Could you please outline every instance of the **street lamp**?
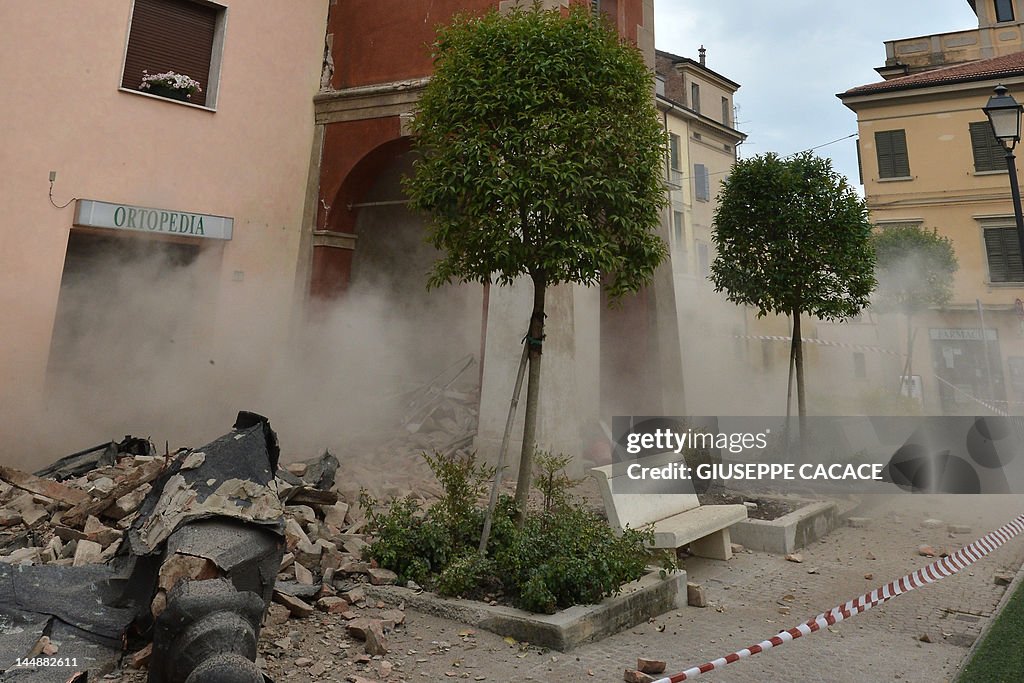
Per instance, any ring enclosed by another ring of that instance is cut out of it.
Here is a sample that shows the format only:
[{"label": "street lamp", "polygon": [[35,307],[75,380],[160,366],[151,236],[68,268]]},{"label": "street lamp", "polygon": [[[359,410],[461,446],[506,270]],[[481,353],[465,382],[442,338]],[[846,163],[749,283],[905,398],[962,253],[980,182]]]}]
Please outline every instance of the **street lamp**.
[{"label": "street lamp", "polygon": [[983,110],[988,118],[995,137],[1003,148],[1005,153],[1014,208],[1016,227],[1022,262],[1024,266],[1024,217],[1022,213],[1020,192],[1013,148],[1021,140],[1021,112],[1024,108],[1009,94],[1005,86],[998,84]]}]

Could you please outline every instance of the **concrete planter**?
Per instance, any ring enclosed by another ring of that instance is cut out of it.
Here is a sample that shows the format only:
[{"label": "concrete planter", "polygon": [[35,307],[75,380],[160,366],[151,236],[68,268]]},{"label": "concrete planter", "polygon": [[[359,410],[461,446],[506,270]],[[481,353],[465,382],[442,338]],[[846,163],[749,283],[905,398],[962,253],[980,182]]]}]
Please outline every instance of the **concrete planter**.
[{"label": "concrete planter", "polygon": [[396,603],[403,602],[411,609],[460,622],[518,640],[564,652],[571,650],[585,643],[596,641],[645,622],[652,617],[687,605],[686,571],[679,571],[662,579],[658,571],[653,571],[638,580],[624,586],[622,592],[595,605],[578,605],[552,615],[537,614],[505,606],[492,606],[476,601],[446,598],[425,592],[419,593],[396,586],[362,586],[368,595],[375,599]]},{"label": "concrete planter", "polygon": [[808,504],[774,520],[765,520],[749,519],[737,523],[730,527],[730,534],[733,542],[738,543],[751,550],[782,554],[790,553],[821,538],[841,524],[841,519],[838,506],[835,502],[817,501]]}]

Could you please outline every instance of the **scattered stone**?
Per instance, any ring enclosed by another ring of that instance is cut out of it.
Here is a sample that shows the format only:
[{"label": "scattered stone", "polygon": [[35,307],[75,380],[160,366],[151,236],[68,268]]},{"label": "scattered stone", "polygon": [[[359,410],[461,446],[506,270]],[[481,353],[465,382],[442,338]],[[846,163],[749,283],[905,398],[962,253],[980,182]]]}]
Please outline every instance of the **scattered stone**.
[{"label": "scattered stone", "polygon": [[970,525],[954,524],[950,524],[947,528],[948,532],[952,534],[968,534],[972,533],[973,529]]},{"label": "scattered stone", "polygon": [[868,573],[864,574],[864,579],[869,580],[869,581],[874,579],[874,574],[872,573]]},{"label": "scattered stone", "polygon": [[297,667],[303,668],[311,666],[313,663],[313,659],[306,657],[300,657],[295,660],[294,665]]},{"label": "scattered stone", "polygon": [[847,522],[850,527],[857,528],[865,528],[869,526],[871,522],[871,518],[865,517],[848,517]]},{"label": "scattered stone", "polygon": [[301,563],[294,563],[294,572],[296,581],[300,584],[308,586],[312,586],[314,582],[313,574]]},{"label": "scattered stone", "polygon": [[745,549],[743,545],[736,543],[731,543],[731,549],[733,554],[743,553]]},{"label": "scattered stone", "polygon": [[666,661],[660,660],[654,660],[642,658],[638,658],[637,663],[637,670],[646,674],[660,674],[664,672],[667,666]]},{"label": "scattered stone", "polygon": [[396,626],[404,623],[406,616],[404,611],[391,609],[393,610],[384,610],[379,614],[379,618],[384,626],[385,630],[393,630]]},{"label": "scattered stone", "polygon": [[803,563],[804,561],[803,556],[798,553],[785,554],[785,560],[796,563]]},{"label": "scattered stone", "polygon": [[5,556],[0,556],[0,562],[17,565],[22,564],[36,564],[40,563],[42,559],[40,549],[35,547],[30,547],[26,548],[21,548]]},{"label": "scattered stone", "polygon": [[934,557],[938,554],[936,550],[932,547],[928,545],[921,545],[918,549],[918,554],[922,556],[929,557]]},{"label": "scattered stone", "polygon": [[14,510],[3,508],[5,509],[0,509],[0,527],[13,526],[22,522],[22,517],[20,513]]},{"label": "scattered stone", "polygon": [[287,608],[293,616],[301,618],[306,617],[312,614],[314,610],[312,606],[300,599],[275,590],[273,593],[273,600]]},{"label": "scattered stone", "polygon": [[655,680],[653,677],[645,673],[635,670],[629,669],[625,669],[623,676],[623,680],[627,683],[650,683]]},{"label": "scattered stone", "polygon": [[816,566],[815,568],[811,568],[807,570],[808,575],[809,574],[818,574],[820,573],[819,569]]},{"label": "scattered stone", "polygon": [[148,665],[152,655],[153,648],[153,644],[149,643],[146,647],[132,654],[129,661],[129,666],[134,669],[140,669],[143,667]]},{"label": "scattered stone", "polygon": [[358,587],[342,593],[342,597],[351,604],[356,604],[364,602],[366,598],[364,589]]},{"label": "scattered stone", "polygon": [[267,623],[271,625],[281,625],[287,623],[291,613],[288,608],[281,604],[273,603],[269,605],[265,618]]},{"label": "scattered stone", "polygon": [[365,650],[367,654],[374,656],[378,655],[382,656],[388,654],[388,645],[383,630],[383,626],[379,620],[371,620],[368,625],[365,632],[366,638]]},{"label": "scattered stone", "polygon": [[315,523],[317,519],[315,512],[312,507],[305,505],[289,505],[285,507],[285,514],[292,517],[303,524],[308,524]]},{"label": "scattered stone", "polygon": [[368,627],[372,620],[365,617],[358,617],[346,623],[346,632],[352,637],[358,640],[365,640]]},{"label": "scattered stone", "polygon": [[392,585],[396,583],[398,578],[396,573],[390,570],[382,568],[371,568],[368,573],[370,578],[370,583],[373,585]]},{"label": "scattered stone", "polygon": [[311,666],[308,671],[309,674],[314,677],[319,677],[324,675],[327,671],[328,667],[323,661],[319,661]]},{"label": "scattered stone", "polygon": [[288,552],[283,555],[281,563],[279,569],[280,572],[283,572],[290,567],[294,562],[295,558],[294,553]]},{"label": "scattered stone", "polygon": [[942,528],[947,525],[941,520],[933,518],[928,518],[930,519],[925,519],[922,523],[922,527],[929,529],[938,529]]},{"label": "scattered stone", "polygon": [[703,586],[699,584],[688,582],[687,585],[687,605],[702,608],[707,607],[707,600],[705,590]]},{"label": "scattered stone", "polygon": [[97,543],[93,541],[83,539],[78,541],[74,555],[73,566],[77,567],[100,562],[100,556],[102,552],[102,547]]},{"label": "scattered stone", "polygon": [[336,529],[340,529],[344,526],[350,505],[344,502],[339,502],[331,506],[324,509],[324,520],[328,525],[332,526]]},{"label": "scattered stone", "polygon": [[866,555],[866,559],[871,560],[875,560],[877,559],[875,555],[869,551]]},{"label": "scattered stone", "polygon": [[1014,576],[1010,574],[996,574],[994,577],[994,584],[998,586],[1008,586],[1014,580]]},{"label": "scattered stone", "polygon": [[349,611],[349,603],[341,597],[331,596],[326,596],[317,600],[316,605],[317,609],[324,612],[334,614],[340,614]]},{"label": "scattered stone", "polygon": [[927,633],[921,635],[918,639],[921,642],[928,643],[932,643],[934,642],[930,635]]},{"label": "scattered stone", "polygon": [[381,661],[378,669],[380,674],[383,679],[389,677],[393,670],[393,664],[386,660]]}]

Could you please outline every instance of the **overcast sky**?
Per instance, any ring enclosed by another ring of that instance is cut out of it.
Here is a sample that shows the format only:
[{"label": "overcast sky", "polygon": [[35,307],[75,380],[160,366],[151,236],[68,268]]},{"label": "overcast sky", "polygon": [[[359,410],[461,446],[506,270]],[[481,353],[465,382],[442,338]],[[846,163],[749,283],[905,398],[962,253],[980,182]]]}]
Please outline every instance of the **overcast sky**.
[{"label": "overcast sky", "polygon": [[[771,151],[784,155],[818,146],[857,132],[855,115],[834,95],[855,86],[882,80],[873,69],[885,63],[884,41],[978,27],[976,17],[965,0],[860,0],[856,2],[797,0],[774,0],[766,3],[755,0],[655,0],[656,46],[660,49],[697,60],[700,44],[707,48],[707,67],[740,84],[735,101],[738,106],[737,127],[750,136],[740,149],[741,158]],[[854,137],[814,150],[817,154],[831,158],[836,169],[848,176],[859,189]]]}]

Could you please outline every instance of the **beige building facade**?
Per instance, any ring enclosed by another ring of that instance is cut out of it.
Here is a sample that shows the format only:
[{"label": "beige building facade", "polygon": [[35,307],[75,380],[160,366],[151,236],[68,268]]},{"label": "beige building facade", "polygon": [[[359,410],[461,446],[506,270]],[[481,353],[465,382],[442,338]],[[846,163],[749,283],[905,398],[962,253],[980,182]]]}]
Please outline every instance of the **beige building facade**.
[{"label": "beige building facade", "polygon": [[[979,29],[971,33],[985,49],[974,53],[950,47],[947,33],[926,41],[938,46],[937,68],[917,69],[881,82],[853,88],[838,96],[857,115],[863,184],[872,220],[881,231],[889,226],[911,224],[935,231],[951,239],[959,264],[951,303],[914,321],[913,385],[920,394],[925,414],[982,414],[1001,411],[1017,414],[1024,402],[1024,270],[1018,245],[1005,156],[992,134],[983,109],[997,83],[1005,85],[1020,100],[1024,94],[1024,58],[1019,37],[1022,6],[1017,3],[971,3],[979,16]],[[890,320],[894,345],[903,350],[906,331],[900,318]],[[1008,45],[1013,35],[1017,52],[986,44],[997,38]],[[1016,19],[994,22],[997,8]],[[900,370],[895,365],[892,378],[898,387]]]},{"label": "beige building facade", "polygon": [[[313,96],[319,89],[328,3],[323,0],[42,0],[0,3],[0,63],[5,65],[5,94],[0,103],[5,181],[0,187],[5,212],[0,224],[0,308],[4,315],[0,360],[0,432],[31,432],[29,421],[44,416],[52,428],[75,425],[80,438],[111,434],[105,415],[176,415],[183,424],[215,412],[217,425],[226,419],[207,389],[240,362],[252,367],[271,362],[287,335],[313,134]],[[200,86],[193,92],[142,87],[143,78],[169,72],[188,76]],[[132,420],[124,420],[115,429],[131,429]]]},{"label": "beige building facade", "polygon": [[666,165],[666,180],[669,202],[664,216],[665,232],[669,237],[673,275],[679,318],[679,331],[683,352],[684,376],[691,389],[687,403],[690,414],[725,414],[736,399],[715,388],[727,383],[723,376],[723,367],[736,367],[734,362],[746,357],[744,310],[726,301],[724,294],[716,293],[709,279],[710,266],[715,256],[712,232],[718,193],[737,157],[738,149],[747,136],[734,127],[734,96],[740,85],[708,67],[706,50],[701,46],[697,60],[660,50],[656,51],[656,69],[658,81],[658,104],[669,138],[669,153]]}]

